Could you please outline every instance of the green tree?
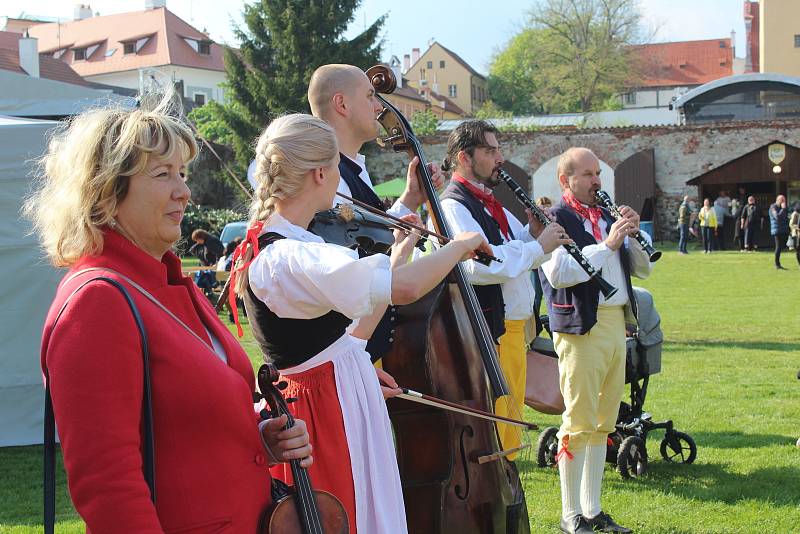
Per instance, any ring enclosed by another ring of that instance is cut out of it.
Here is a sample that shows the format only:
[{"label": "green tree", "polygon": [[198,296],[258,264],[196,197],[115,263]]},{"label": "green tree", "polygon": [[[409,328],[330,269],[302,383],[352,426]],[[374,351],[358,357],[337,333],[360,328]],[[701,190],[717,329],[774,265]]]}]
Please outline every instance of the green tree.
[{"label": "green tree", "polygon": [[424,111],[418,111],[414,113],[411,119],[411,125],[412,129],[416,135],[432,135],[436,133],[439,123],[439,119],[431,110],[427,109]]},{"label": "green tree", "polygon": [[342,38],[361,0],[261,0],[244,6],[244,27],[234,28],[239,49],[225,49],[224,57],[227,79],[225,90],[226,104],[213,102],[207,105],[210,119],[216,121],[229,131],[228,140],[235,151],[238,170],[242,171],[253,157],[252,143],[269,121],[277,115],[287,112],[308,112],[307,87],[311,75],[318,66],[330,63],[347,63],[366,68],[378,62],[383,41],[378,37],[385,20],[384,15],[351,40]]},{"label": "green tree", "polygon": [[640,76],[631,46],[641,42],[643,36],[640,13],[637,0],[538,0],[531,10],[527,27],[510,41],[506,48],[496,56],[490,69],[490,93],[498,105],[516,114],[582,112],[603,110],[614,106],[613,99],[628,84]]}]

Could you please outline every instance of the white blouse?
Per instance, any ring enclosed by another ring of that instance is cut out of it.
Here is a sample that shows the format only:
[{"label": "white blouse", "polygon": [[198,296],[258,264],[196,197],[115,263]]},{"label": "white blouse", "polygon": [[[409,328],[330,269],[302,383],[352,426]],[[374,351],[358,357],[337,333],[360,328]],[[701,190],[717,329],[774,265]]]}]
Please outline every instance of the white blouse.
[{"label": "white blouse", "polygon": [[[502,245],[490,245],[493,255],[503,262],[492,262],[487,266],[475,261],[469,261],[462,263],[469,282],[475,285],[485,285],[500,284],[505,306],[505,320],[527,320],[534,312],[533,307],[535,292],[531,277],[531,270],[537,268],[550,257],[530,234],[527,226],[523,226],[516,217],[504,208],[513,240],[507,240],[501,233]],[[466,207],[454,199],[443,199],[441,205],[443,214],[447,221],[453,234],[469,231],[479,233],[486,238],[485,233]]]},{"label": "white blouse", "polygon": [[260,252],[249,267],[249,284],[255,295],[268,306],[271,311],[283,318],[310,319],[322,316],[331,310],[335,310],[354,320],[371,314],[376,306],[391,304],[391,273],[389,256],[379,254],[359,259],[357,252],[338,245],[326,243],[318,236],[290,222],[275,212],[265,224],[262,233],[275,232],[287,238],[273,242],[265,251]]},{"label": "white blouse", "polygon": [[[372,189],[374,188],[371,178],[366,168],[365,157],[361,154],[357,154],[356,159],[352,159],[342,153],[342,156],[347,157],[357,164],[361,168],[359,178]],[[394,203],[387,211],[390,214],[399,217],[414,213],[398,199]],[[352,197],[352,193],[347,183],[344,179],[340,179],[336,192]],[[339,204],[345,204],[351,202],[337,195],[334,198],[332,208]]]}]

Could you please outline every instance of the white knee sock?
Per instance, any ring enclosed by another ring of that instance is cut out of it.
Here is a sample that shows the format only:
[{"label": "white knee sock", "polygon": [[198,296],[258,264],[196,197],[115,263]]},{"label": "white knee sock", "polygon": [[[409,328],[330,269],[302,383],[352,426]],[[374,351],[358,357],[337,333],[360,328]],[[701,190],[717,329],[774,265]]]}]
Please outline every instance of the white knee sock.
[{"label": "white knee sock", "polygon": [[585,460],[586,448],[584,447],[579,450],[570,450],[571,460],[566,453],[562,455],[558,463],[560,477],[562,504],[562,516],[566,521],[582,513],[580,496],[581,492],[581,481]]},{"label": "white knee sock", "polygon": [[592,518],[601,512],[601,505],[600,501],[602,480],[605,466],[606,452],[606,443],[591,443],[587,445],[583,472],[582,477],[581,500],[581,506],[585,517]]}]

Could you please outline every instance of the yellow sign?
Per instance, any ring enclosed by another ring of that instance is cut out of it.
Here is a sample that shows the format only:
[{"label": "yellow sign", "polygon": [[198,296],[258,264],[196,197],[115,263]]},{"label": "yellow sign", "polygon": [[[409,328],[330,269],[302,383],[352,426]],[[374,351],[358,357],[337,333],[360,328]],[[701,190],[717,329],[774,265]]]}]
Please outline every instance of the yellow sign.
[{"label": "yellow sign", "polygon": [[775,165],[779,165],[785,159],[786,155],[786,148],[784,144],[779,143],[775,143],[768,146],[768,154],[769,160],[775,164]]}]

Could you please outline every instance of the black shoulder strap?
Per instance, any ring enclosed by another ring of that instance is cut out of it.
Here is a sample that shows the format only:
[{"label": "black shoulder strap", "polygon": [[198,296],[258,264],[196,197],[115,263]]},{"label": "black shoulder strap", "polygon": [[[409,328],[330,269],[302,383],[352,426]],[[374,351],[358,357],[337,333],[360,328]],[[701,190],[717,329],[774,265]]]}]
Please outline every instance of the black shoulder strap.
[{"label": "black shoulder strap", "polygon": [[[53,329],[73,296],[89,283],[98,280],[109,283],[121,292],[130,308],[139,331],[142,347],[144,384],[142,406],[143,428],[142,449],[144,477],[150,490],[152,502],[156,502],[154,456],[154,440],[148,342],[143,320],[132,298],[126,288],[119,282],[111,278],[102,276],[92,278],[84,282],[69,295],[60,309],[53,323]],[[53,534],[55,523],[55,424],[48,371],[45,366],[44,372],[46,384],[45,393],[44,428],[44,534]]]}]

